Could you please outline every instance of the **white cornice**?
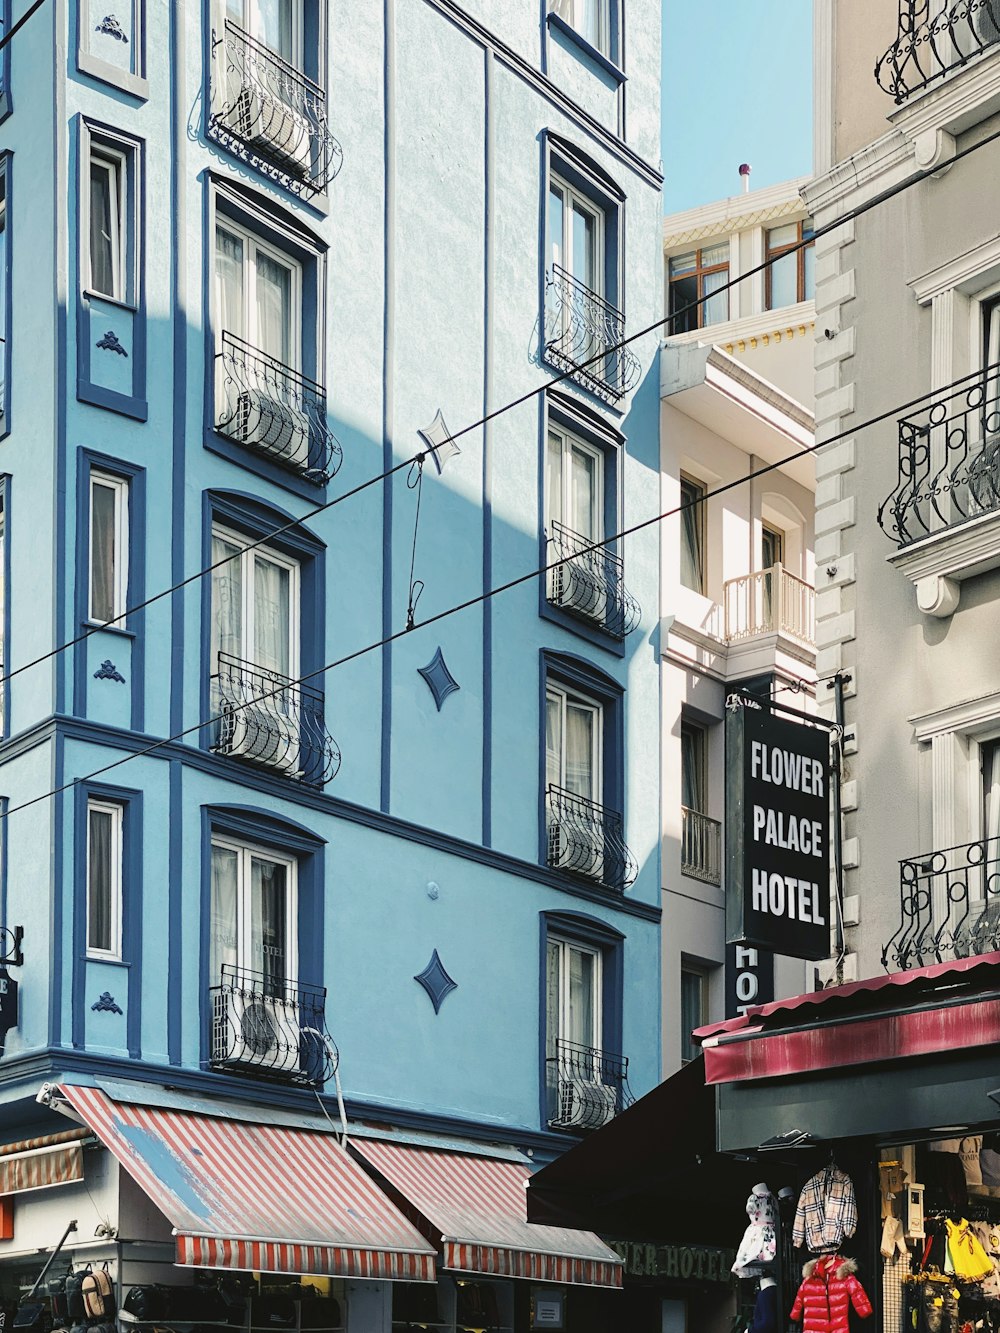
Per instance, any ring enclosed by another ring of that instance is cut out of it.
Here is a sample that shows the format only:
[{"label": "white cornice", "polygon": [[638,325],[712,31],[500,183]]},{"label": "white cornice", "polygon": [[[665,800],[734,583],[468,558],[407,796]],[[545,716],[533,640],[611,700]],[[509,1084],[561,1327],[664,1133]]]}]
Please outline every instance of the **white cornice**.
[{"label": "white cornice", "polygon": [[693,344],[722,346],[727,352],[741,341],[755,345],[755,340],[766,342],[772,338],[779,342],[785,337],[813,336],[815,321],[815,300],[809,300],[794,305],[773,310],[764,311],[681,334],[671,335],[664,341],[665,345],[680,345]]},{"label": "white cornice", "polygon": [[892,129],[885,135],[862,148],[851,157],[837,164],[827,173],[808,184],[803,191],[803,196],[814,216],[826,209],[863,202],[876,192],[875,187],[884,188],[897,180],[901,181],[918,170],[913,160],[912,147],[900,130]]},{"label": "white cornice", "polygon": [[801,197],[801,191],[811,178],[806,176],[759,190],[730,197],[666,216],[663,225],[664,250],[714,235],[721,237],[733,232],[749,229],[771,219],[785,216],[804,218],[809,215]]},{"label": "white cornice", "polygon": [[992,280],[994,268],[1000,270],[1000,235],[950,260],[938,268],[906,281],[921,305],[930,303],[936,296],[955,289],[964,290],[967,284],[973,289],[981,289],[984,283]]},{"label": "white cornice", "polygon": [[908,718],[914,729],[915,737],[919,742],[929,742],[935,735],[953,732],[969,734],[979,729],[995,724],[1000,717],[1000,690],[924,714],[913,715]]}]

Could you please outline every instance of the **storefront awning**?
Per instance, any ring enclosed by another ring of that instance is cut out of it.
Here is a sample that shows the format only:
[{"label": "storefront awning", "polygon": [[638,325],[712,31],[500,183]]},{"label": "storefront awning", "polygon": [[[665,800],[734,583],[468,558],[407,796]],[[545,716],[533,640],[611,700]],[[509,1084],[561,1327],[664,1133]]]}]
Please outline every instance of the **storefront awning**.
[{"label": "storefront awning", "polygon": [[237,1270],[433,1282],[435,1251],[331,1135],[116,1102],[96,1088],[63,1085],[59,1092],[175,1227],[178,1264]]},{"label": "storefront awning", "polygon": [[621,1259],[596,1236],[587,1232],[534,1224],[526,1220],[526,1186],[532,1174],[527,1167],[518,1162],[426,1149],[382,1141],[352,1139],[352,1147],[424,1221],[429,1232],[440,1238],[443,1254],[443,1267],[452,1271],[529,1279],[542,1282],[610,1287],[622,1286]]},{"label": "storefront awning", "polygon": [[42,1189],[83,1180],[82,1140],[89,1132],[84,1129],[73,1129],[0,1146],[0,1196]]}]

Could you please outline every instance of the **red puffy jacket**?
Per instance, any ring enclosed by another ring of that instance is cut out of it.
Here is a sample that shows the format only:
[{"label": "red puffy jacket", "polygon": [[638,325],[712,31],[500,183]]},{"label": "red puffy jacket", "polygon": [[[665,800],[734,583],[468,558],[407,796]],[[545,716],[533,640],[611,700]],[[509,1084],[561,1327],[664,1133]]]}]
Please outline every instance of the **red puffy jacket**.
[{"label": "red puffy jacket", "polygon": [[855,1276],[857,1265],[853,1260],[836,1255],[825,1255],[806,1263],[803,1269],[803,1279],[790,1314],[792,1321],[802,1320],[802,1333],[849,1333],[849,1307],[851,1303],[859,1317],[865,1318],[872,1314],[872,1306],[862,1286]]}]

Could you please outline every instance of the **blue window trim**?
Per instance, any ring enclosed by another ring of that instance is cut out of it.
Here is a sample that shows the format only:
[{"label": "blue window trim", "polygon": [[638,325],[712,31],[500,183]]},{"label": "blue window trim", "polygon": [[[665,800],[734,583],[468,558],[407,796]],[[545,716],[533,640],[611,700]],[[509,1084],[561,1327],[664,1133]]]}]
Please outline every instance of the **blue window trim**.
[{"label": "blue window trim", "polygon": [[[142,466],[80,447],[77,452],[76,577],[74,604],[76,625],[91,626],[88,616],[89,607],[90,489],[92,472],[97,471],[124,481],[128,489],[128,580],[125,596],[126,608],[140,604],[146,597],[145,540],[146,514],[146,469]],[[131,692],[131,726],[135,731],[144,728],[145,652],[145,611],[129,613],[122,625],[98,628],[99,633],[124,634],[132,638],[130,679],[127,684]],[[86,716],[89,682],[87,640],[74,649],[73,670],[73,710],[79,716]]]},{"label": "blue window trim", "polygon": [[[603,457],[604,533],[616,533],[623,528],[622,469],[627,437],[581,401],[556,387],[550,389],[541,397],[538,480],[538,523],[540,547],[539,568],[548,562],[547,534],[545,528],[545,464],[549,422],[569,431],[600,451]],[[592,625],[552,604],[547,597],[547,578],[538,578],[539,613],[541,617],[600,647],[615,657],[625,658],[625,644],[596,625]],[[615,541],[606,548],[613,553],[618,553],[619,543]]]},{"label": "blue window trim", "polygon": [[[0,52],[0,123],[13,112],[13,102],[11,88],[11,53],[13,42],[8,42]],[[12,21],[11,0],[0,0],[0,36],[9,31]]]},{"label": "blue window trim", "polygon": [[213,836],[223,835],[244,843],[271,849],[279,856],[294,856],[297,863],[298,918],[297,927],[298,982],[315,985],[324,985],[324,921],[326,840],[305,826],[264,808],[246,805],[203,805],[202,810],[202,860],[199,976],[204,979],[199,994],[200,1031],[199,1043],[201,1067],[206,1069],[209,1056],[209,1030],[211,1019],[209,988],[218,982],[209,976],[211,895],[211,846]]},{"label": "blue window trim", "polygon": [[[298,562],[300,591],[299,622],[299,655],[300,675],[307,675],[319,669],[325,661],[325,544],[291,514],[245,492],[210,490],[203,495],[202,569],[207,569],[212,562],[212,527],[218,523],[241,533],[252,541],[265,539],[267,545]],[[212,577],[202,579],[201,688],[201,718],[211,718],[211,697],[210,680],[214,667],[210,661]],[[214,727],[204,726],[193,742],[204,749],[212,749]],[[226,767],[236,773],[247,768],[237,760],[226,760]],[[295,526],[271,540],[272,534],[291,523]]]},{"label": "blue window trim", "polygon": [[540,913],[539,1039],[539,1101],[540,1127],[547,1129],[548,1111],[546,1100],[547,974],[547,948],[550,935],[587,945],[600,950],[602,959],[602,1050],[622,1055],[623,1031],[624,956],[625,935],[603,920],[581,913],[545,910]]},{"label": "blue window trim", "polygon": [[[147,358],[147,319],[144,262],[146,244],[145,141],[122,131],[119,127],[80,115],[75,122],[78,137],[76,214],[78,235],[77,256],[77,399],[144,423],[148,418],[148,404],[146,400]],[[83,201],[88,182],[91,148],[96,142],[124,154],[126,161],[127,260],[131,284],[128,301],[117,301],[87,291],[84,279],[89,272],[88,238],[81,223],[86,214]],[[107,388],[92,381],[93,332],[90,312],[91,300],[119,307],[130,315],[131,338],[127,351],[132,378],[131,393],[126,394]]]},{"label": "blue window trim", "polygon": [[[4,342],[0,352],[0,378],[0,441],[10,433],[12,409],[12,339],[13,313],[13,275],[12,256],[14,237],[12,199],[13,155],[10,151],[0,152],[0,175],[3,179],[5,200],[4,245],[5,264],[0,276],[0,300],[3,304],[4,319],[2,323]],[[2,61],[9,53],[10,45],[0,55],[0,79],[3,75]],[[5,0],[0,0],[1,7]]]},{"label": "blue window trim", "polygon": [[[600,703],[602,710],[603,732],[603,762],[602,785],[604,807],[617,812],[624,818],[625,775],[624,770],[624,688],[608,674],[592,663],[574,654],[542,648],[540,656],[539,713],[539,860],[544,866],[547,858],[547,837],[545,804],[546,776],[545,719],[546,686],[551,681],[584,694]],[[552,874],[562,880],[564,873],[553,869]],[[612,901],[618,896],[609,890],[607,897]],[[566,874],[566,879],[575,880],[574,876]]]},{"label": "blue window trim", "polygon": [[90,49],[91,35],[94,29],[93,17],[97,6],[95,0],[84,0],[74,8],[75,12],[71,22],[76,25],[76,63],[80,73],[125,92],[141,102],[148,99],[149,93],[146,64],[146,0],[127,0],[134,8],[134,21],[130,43],[130,53],[135,70],[125,70],[94,55]]},{"label": "blue window trim", "polygon": [[72,1041],[75,1048],[84,1048],[86,1043],[86,969],[89,960],[87,952],[87,864],[88,838],[87,805],[90,800],[98,800],[122,806],[123,812],[122,895],[122,961],[107,960],[108,965],[128,967],[128,999],[126,1007],[126,1039],[130,1059],[141,1059],[142,1003],[142,914],[143,906],[142,857],[143,835],[143,795],[142,791],[86,781],[77,785],[74,804],[73,935],[73,982]]},{"label": "blue window trim", "polygon": [[220,434],[215,428],[215,230],[218,217],[230,219],[281,250],[302,266],[302,374],[326,387],[326,334],[327,244],[298,218],[265,196],[234,183],[211,171],[206,174],[204,249],[208,259],[203,277],[203,309],[209,314],[205,321],[205,343],[204,446],[209,450],[285,490],[320,504],[327,498],[327,485],[320,486]]},{"label": "blue window trim", "polygon": [[546,16],[548,30],[545,41],[550,41],[552,30],[560,34],[575,46],[584,63],[596,67],[595,72],[607,75],[620,87],[628,80],[624,70],[622,56],[623,44],[621,40],[619,5],[616,0],[611,0],[611,29],[610,56],[604,54],[555,11],[549,10]]}]

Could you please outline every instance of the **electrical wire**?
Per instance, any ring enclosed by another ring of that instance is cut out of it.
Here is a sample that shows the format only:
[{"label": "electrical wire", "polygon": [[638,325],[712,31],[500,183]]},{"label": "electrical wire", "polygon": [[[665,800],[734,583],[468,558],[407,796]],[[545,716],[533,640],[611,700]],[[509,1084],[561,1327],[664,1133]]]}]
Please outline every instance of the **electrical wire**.
[{"label": "electrical wire", "polygon": [[0,40],[0,50],[2,50],[13,38],[20,29],[32,16],[41,6],[46,0],[35,0],[20,18],[13,24],[9,30]]},{"label": "electrical wire", "polygon": [[[429,453],[478,429],[507,412],[548,391],[551,387],[576,376],[579,372],[698,308],[722,291],[728,291],[771,267],[779,257],[774,257],[741,274],[657,321],[564,371],[549,375],[544,382],[450,435],[439,445],[427,446],[386,472],[331,500],[316,506],[301,516],[243,549],[252,550],[329,509],[342,501],[412,465]],[[780,258],[807,248],[821,238],[915,185],[939,173],[970,154],[1000,138],[1000,130],[956,152],[951,158],[936,167],[918,172],[814,231],[810,240],[802,240],[784,249]],[[239,557],[240,552],[235,552],[125,610],[109,621],[90,626],[77,636],[0,676],[0,687],[23,672],[43,663],[84,642],[104,628],[122,621],[212,572],[222,564]],[[23,16],[17,26],[24,22],[44,0],[36,0],[35,6]],[[15,33],[13,28],[4,41]],[[934,396],[938,389],[925,396]]]}]

